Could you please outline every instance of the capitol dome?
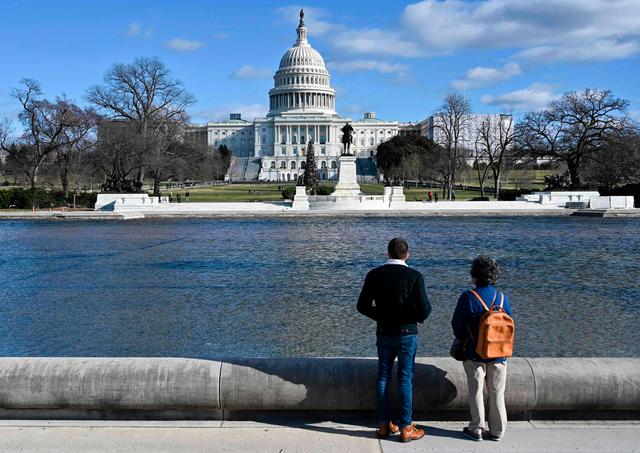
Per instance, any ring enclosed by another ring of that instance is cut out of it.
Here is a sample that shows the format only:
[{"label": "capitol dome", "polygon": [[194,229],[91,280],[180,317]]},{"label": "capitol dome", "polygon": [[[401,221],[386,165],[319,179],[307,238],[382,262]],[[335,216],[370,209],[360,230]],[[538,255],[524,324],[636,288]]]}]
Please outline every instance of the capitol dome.
[{"label": "capitol dome", "polygon": [[285,113],[310,113],[335,114],[335,92],[330,85],[330,75],[326,68],[324,60],[319,52],[310,45],[307,38],[307,29],[304,23],[304,12],[300,11],[300,22],[297,28],[297,39],[293,46],[286,51],[280,61],[279,67],[274,76],[274,88],[269,91],[270,103],[269,116]]}]

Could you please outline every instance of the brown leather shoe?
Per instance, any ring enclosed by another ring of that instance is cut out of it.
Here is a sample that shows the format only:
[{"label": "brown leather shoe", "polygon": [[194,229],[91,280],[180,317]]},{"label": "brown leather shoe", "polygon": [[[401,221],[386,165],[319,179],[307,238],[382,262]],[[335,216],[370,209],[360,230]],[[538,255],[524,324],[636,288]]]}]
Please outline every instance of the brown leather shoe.
[{"label": "brown leather shoe", "polygon": [[376,433],[379,439],[383,439],[387,438],[391,434],[395,434],[399,432],[399,427],[391,421],[387,423],[380,423]]},{"label": "brown leather shoe", "polygon": [[400,435],[400,442],[408,442],[422,438],[425,434],[424,429],[418,428],[413,423],[403,429]]}]

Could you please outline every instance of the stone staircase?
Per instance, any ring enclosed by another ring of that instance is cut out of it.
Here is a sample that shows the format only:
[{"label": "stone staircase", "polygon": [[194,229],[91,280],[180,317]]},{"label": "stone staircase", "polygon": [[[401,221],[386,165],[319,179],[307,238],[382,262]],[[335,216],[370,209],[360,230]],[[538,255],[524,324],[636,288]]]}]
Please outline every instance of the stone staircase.
[{"label": "stone staircase", "polygon": [[233,182],[257,181],[259,172],[261,167],[261,162],[260,158],[250,157],[233,157],[232,160],[229,171],[230,180]]}]

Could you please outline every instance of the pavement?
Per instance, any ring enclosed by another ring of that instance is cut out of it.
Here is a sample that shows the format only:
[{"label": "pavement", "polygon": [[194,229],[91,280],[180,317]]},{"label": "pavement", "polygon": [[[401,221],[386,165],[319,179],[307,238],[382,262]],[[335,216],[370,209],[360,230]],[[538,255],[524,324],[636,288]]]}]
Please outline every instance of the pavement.
[{"label": "pavement", "polygon": [[278,453],[301,452],[493,452],[640,452],[640,421],[595,421],[563,422],[551,421],[511,422],[504,438],[499,442],[467,440],[461,433],[464,422],[416,422],[425,428],[428,434],[423,439],[405,444],[398,442],[397,435],[381,442],[376,438],[373,428],[364,423],[352,424],[329,422],[300,424],[288,423],[273,424],[248,421],[160,421],[156,422],[126,421],[48,421],[0,420],[0,452],[7,452],[273,452]]}]

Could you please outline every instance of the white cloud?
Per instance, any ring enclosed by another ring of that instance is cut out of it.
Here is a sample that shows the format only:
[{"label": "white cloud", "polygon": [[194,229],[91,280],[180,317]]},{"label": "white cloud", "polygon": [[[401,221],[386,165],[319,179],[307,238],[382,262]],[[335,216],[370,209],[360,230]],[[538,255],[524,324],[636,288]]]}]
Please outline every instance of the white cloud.
[{"label": "white cloud", "polygon": [[125,35],[132,38],[135,37],[142,37],[147,38],[151,36],[153,32],[153,29],[149,28],[144,29],[139,22],[133,22],[126,28]]},{"label": "white cloud", "polygon": [[640,42],[630,41],[622,43],[614,40],[604,40],[584,45],[560,47],[544,46],[534,47],[523,51],[517,54],[518,57],[539,61],[551,62],[554,61],[569,61],[573,62],[596,61],[601,61],[628,58],[640,52]]},{"label": "white cloud", "polygon": [[328,63],[329,68],[341,72],[371,71],[375,71],[386,74],[393,73],[397,74],[408,73],[410,68],[407,65],[398,63],[390,63],[382,61],[372,60],[354,60],[352,61],[333,61]]},{"label": "white cloud", "polygon": [[363,71],[371,71],[383,74],[391,74],[395,75],[393,82],[400,84],[409,84],[414,82],[409,66],[401,63],[392,63],[384,61],[372,60],[354,60],[350,61],[332,61],[328,63],[328,68],[337,72],[344,72],[349,73]]},{"label": "white cloud", "polygon": [[243,119],[250,121],[257,117],[264,117],[268,111],[268,107],[262,104],[255,104],[247,105],[234,104],[230,105],[225,105],[210,109],[206,109],[195,111],[191,115],[195,121],[218,121],[229,120],[229,113],[240,113]]},{"label": "white cloud", "polygon": [[477,88],[494,85],[507,80],[522,73],[520,65],[516,63],[508,63],[502,68],[476,67],[468,70],[464,78],[455,80],[452,82],[452,86],[456,89],[462,90],[466,89]]},{"label": "white cloud", "polygon": [[505,93],[501,95],[482,95],[481,102],[488,105],[496,105],[501,107],[520,111],[527,110],[538,110],[544,108],[553,100],[557,99],[560,95],[553,93],[554,87],[548,84],[536,83],[532,83],[529,87],[522,89]]},{"label": "white cloud", "polygon": [[201,41],[192,41],[188,39],[178,38],[174,38],[167,41],[167,47],[178,52],[192,52],[198,49],[204,45]]},{"label": "white cloud", "polygon": [[258,68],[251,65],[244,65],[235,71],[230,77],[241,80],[260,79],[268,78],[272,77],[273,73],[272,69],[264,68]]},{"label": "white cloud", "polygon": [[224,32],[220,32],[212,35],[212,38],[215,40],[226,40],[230,38],[232,34]]},{"label": "white cloud", "polygon": [[306,6],[296,5],[289,5],[289,6],[278,8],[276,11],[286,23],[287,23],[297,26],[299,22],[299,14],[301,9],[303,9],[305,13],[304,19],[305,25],[308,29],[308,33],[313,36],[320,36],[337,27],[335,25],[323,19],[326,17],[326,12],[321,9]]},{"label": "white cloud", "polygon": [[339,32],[332,38],[331,42],[335,48],[344,53],[353,54],[385,55],[397,57],[418,57],[426,55],[415,43],[404,38],[400,34],[390,31],[375,29],[369,29],[351,30]]},{"label": "white cloud", "polygon": [[[638,45],[640,38],[640,1],[636,0],[531,0],[523,1],[501,0],[487,0],[474,2],[426,0],[406,7],[402,20],[407,29],[407,34],[416,40],[426,52],[448,52],[460,49],[516,48],[523,49],[522,57],[534,57],[539,60],[582,60],[623,58],[640,52]],[[577,58],[573,53],[578,47],[581,51]],[[614,49],[609,55],[605,48]]]}]

